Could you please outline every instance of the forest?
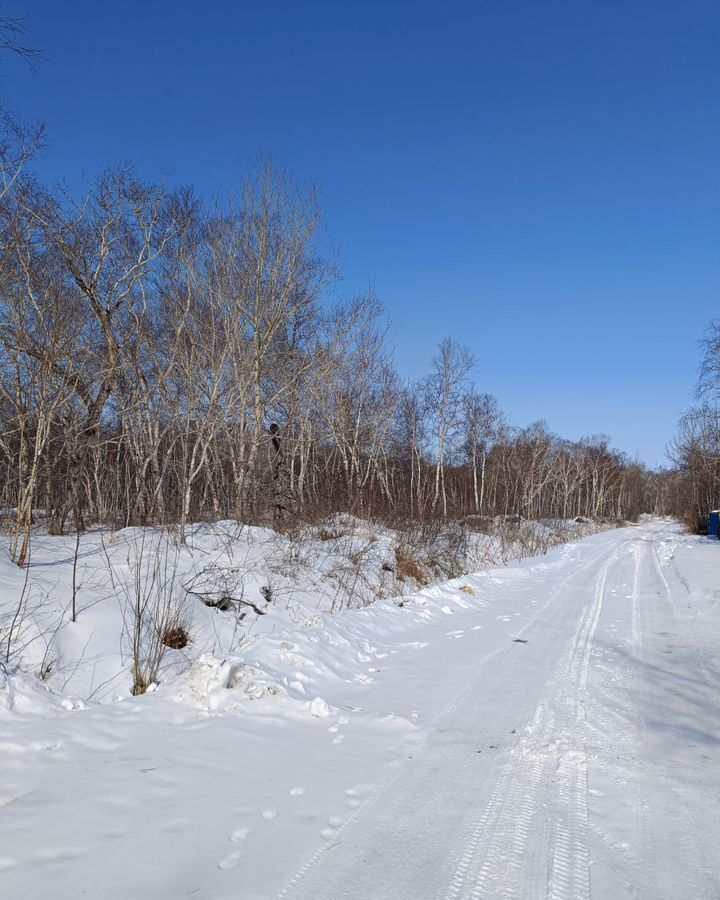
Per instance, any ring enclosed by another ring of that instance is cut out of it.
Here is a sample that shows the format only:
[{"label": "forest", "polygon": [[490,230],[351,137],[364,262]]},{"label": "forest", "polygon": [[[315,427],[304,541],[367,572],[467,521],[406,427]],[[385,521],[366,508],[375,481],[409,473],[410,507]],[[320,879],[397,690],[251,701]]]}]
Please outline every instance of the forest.
[{"label": "forest", "polygon": [[[386,519],[483,516],[631,518],[660,502],[651,474],[598,437],[572,442],[553,435],[541,421],[523,429],[510,425],[495,399],[475,387],[473,353],[449,337],[441,340],[424,379],[408,385],[394,369],[385,312],[373,294],[333,301],[340,274],[321,254],[322,219],[315,189],[303,189],[268,161],[211,211],[189,189],[174,191],[142,182],[127,165],[106,171],[80,199],[48,190],[23,171],[6,178],[1,207],[0,391],[2,507],[17,510],[17,562],[25,564],[35,515],[44,510],[52,534],[102,521],[118,526],[225,518],[274,523],[341,510]],[[4,172],[27,156],[26,144],[5,147]]]}]

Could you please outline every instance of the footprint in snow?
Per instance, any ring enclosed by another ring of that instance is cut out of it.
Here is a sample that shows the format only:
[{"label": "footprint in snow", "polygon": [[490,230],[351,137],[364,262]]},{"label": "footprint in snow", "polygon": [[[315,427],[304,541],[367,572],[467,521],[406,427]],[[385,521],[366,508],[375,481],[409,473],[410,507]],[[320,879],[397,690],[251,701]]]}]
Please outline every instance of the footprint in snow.
[{"label": "footprint in snow", "polygon": [[261,815],[264,820],[270,820],[274,819],[277,815],[277,811],[274,809],[267,809],[262,811]]},{"label": "footprint in snow", "polygon": [[367,783],[365,784],[359,784],[345,790],[346,797],[354,798],[359,798],[361,799],[373,793],[375,786],[374,784]]},{"label": "footprint in snow", "polygon": [[246,840],[250,832],[250,828],[246,827],[242,827],[234,830],[229,837],[229,841],[233,843],[240,843]]},{"label": "footprint in snow", "polygon": [[336,836],[337,830],[342,825],[343,821],[340,817],[330,817],[328,820],[328,827],[324,828],[320,831],[320,835],[327,840],[331,840]]},{"label": "footprint in snow", "polygon": [[[328,729],[329,732],[335,734],[339,731],[340,725],[344,725],[349,722],[349,718],[347,716],[343,716],[338,719],[338,723],[330,726]],[[333,739],[333,744],[340,744],[344,739],[344,735],[339,735]]]},{"label": "footprint in snow", "polygon": [[361,796],[370,793],[374,789],[374,785],[364,784],[360,784],[345,790],[345,794],[349,796]]},{"label": "footprint in snow", "polygon": [[242,856],[242,852],[238,850],[232,852],[227,856],[220,860],[217,865],[218,869],[225,871],[234,869],[238,864]]}]

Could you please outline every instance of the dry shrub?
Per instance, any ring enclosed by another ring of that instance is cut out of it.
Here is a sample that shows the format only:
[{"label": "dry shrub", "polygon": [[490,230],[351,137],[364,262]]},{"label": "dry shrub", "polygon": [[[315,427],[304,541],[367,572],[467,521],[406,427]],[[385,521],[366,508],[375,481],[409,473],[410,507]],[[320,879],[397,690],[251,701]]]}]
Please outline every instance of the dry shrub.
[{"label": "dry shrub", "polygon": [[311,533],[314,538],[322,542],[336,541],[356,535],[358,522],[354,517],[341,513],[337,513],[311,524]]},{"label": "dry shrub", "polygon": [[183,627],[187,597],[179,579],[179,546],[167,528],[156,533],[143,528],[141,536],[128,546],[127,566],[130,579],[121,581],[121,593],[124,597],[123,611],[123,639],[129,640],[133,681],[131,692],[136,696],[145,693],[150,685],[157,682],[166,648],[165,635]]},{"label": "dry shrub", "polygon": [[428,577],[422,566],[415,560],[408,556],[404,550],[400,548],[395,548],[395,554],[396,566],[395,570],[398,580],[403,581],[409,578],[414,580],[425,587],[429,582]]},{"label": "dry shrub", "polygon": [[469,515],[464,520],[465,527],[472,532],[484,534],[492,534],[495,529],[495,520],[492,516]]},{"label": "dry shrub", "polygon": [[186,629],[182,626],[176,626],[165,630],[162,636],[162,643],[167,647],[171,649],[178,650],[185,648],[189,642],[189,637]]},{"label": "dry shrub", "polygon": [[473,596],[475,595],[475,591],[473,589],[470,585],[460,585],[459,590],[469,595]]},{"label": "dry shrub", "polygon": [[695,535],[707,534],[709,529],[709,522],[708,517],[704,517],[693,511],[687,511],[682,516],[680,521],[686,529],[687,533]]},{"label": "dry shrub", "polygon": [[469,531],[462,522],[436,519],[415,521],[406,521],[397,525],[397,546],[400,553],[407,559],[419,566],[423,574],[422,584],[428,584],[432,581],[443,580],[462,577],[468,570]]}]

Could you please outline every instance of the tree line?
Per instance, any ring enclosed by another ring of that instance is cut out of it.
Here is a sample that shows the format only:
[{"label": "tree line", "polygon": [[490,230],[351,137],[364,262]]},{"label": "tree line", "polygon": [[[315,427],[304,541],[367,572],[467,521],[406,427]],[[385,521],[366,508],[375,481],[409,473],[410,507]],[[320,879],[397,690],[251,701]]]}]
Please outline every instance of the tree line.
[{"label": "tree line", "polygon": [[668,450],[674,463],[674,469],[662,476],[666,507],[669,512],[682,518],[693,531],[703,531],[707,526],[708,513],[720,507],[720,321],[712,321],[701,344],[701,353],[695,397],[696,402],[681,418],[676,435]]},{"label": "tree line", "polygon": [[141,180],[127,164],[108,169],[81,195],[47,187],[31,174],[28,165],[43,136],[4,116],[0,146],[0,504],[14,519],[13,555],[20,566],[27,562],[34,524],[40,511],[53,534],[84,529],[89,521],[116,525],[177,522],[182,536],[187,523],[213,516],[276,524],[342,509],[383,518],[636,516],[652,502],[652,476],[599,437],[571,443],[551,433],[542,421],[521,430],[510,425],[493,397],[476,389],[472,352],[450,339],[441,340],[425,378],[406,384],[395,370],[383,307],[371,292],[338,302],[332,299],[340,276],[335,263],[322,255],[322,217],[315,188],[302,188],[269,161],[258,166],[235,191],[209,207],[190,188],[174,189]]}]

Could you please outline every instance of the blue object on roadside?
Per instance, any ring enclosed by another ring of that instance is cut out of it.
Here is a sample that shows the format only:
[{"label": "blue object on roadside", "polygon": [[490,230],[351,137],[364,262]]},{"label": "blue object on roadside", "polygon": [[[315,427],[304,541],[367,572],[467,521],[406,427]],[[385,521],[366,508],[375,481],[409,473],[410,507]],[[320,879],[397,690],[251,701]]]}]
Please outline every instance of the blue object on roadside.
[{"label": "blue object on roadside", "polygon": [[720,538],[720,510],[715,510],[710,513],[709,522],[709,534]]}]

